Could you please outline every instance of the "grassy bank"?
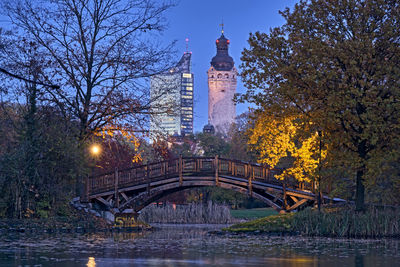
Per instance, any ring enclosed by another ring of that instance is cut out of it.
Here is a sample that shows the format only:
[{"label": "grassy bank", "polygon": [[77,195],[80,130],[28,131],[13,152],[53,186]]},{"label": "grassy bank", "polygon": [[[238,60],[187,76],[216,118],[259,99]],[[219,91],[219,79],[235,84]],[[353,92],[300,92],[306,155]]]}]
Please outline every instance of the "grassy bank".
[{"label": "grassy bank", "polygon": [[310,209],[295,213],[274,215],[244,223],[237,224],[223,230],[231,232],[252,232],[275,233],[285,233],[298,234],[306,236],[319,236],[349,238],[369,238],[392,237],[400,237],[400,209],[380,209],[372,208],[363,213],[357,213],[351,208],[337,208],[333,209],[325,209],[320,212],[316,210]]},{"label": "grassy bank", "polygon": [[238,219],[251,220],[265,217],[278,214],[278,212],[271,208],[255,208],[253,209],[245,209],[231,210],[231,216],[234,218]]},{"label": "grassy bank", "polygon": [[267,217],[261,218],[246,222],[233,225],[227,228],[222,229],[230,232],[260,232],[279,233],[283,233],[290,232],[292,227],[292,220],[293,214],[279,214],[277,215],[271,215]]}]

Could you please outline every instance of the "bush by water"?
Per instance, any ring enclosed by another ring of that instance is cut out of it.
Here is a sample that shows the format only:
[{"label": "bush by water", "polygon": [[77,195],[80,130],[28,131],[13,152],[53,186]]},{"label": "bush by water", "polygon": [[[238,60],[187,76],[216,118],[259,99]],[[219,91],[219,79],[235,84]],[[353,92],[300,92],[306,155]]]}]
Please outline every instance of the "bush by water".
[{"label": "bush by water", "polygon": [[376,208],[370,208],[364,212],[355,212],[353,208],[349,207],[345,208],[337,208],[325,209],[320,212],[314,209],[308,209],[295,213],[274,215],[252,221],[234,225],[224,230],[235,232],[255,232],[278,233],[294,233],[309,236],[325,236],[329,237],[362,238],[396,237],[400,237],[400,208],[393,209],[391,208],[380,209]]}]

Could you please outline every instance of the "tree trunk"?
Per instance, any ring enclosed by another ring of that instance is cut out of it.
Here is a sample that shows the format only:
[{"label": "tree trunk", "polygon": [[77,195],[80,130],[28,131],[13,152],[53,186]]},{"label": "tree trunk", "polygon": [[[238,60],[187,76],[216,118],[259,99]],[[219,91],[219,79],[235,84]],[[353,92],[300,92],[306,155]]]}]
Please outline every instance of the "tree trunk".
[{"label": "tree trunk", "polygon": [[356,211],[363,211],[365,210],[364,195],[365,190],[363,182],[363,178],[364,172],[365,167],[361,167],[363,168],[357,171],[356,180],[356,198],[355,202],[356,206]]},{"label": "tree trunk", "polygon": [[360,168],[357,170],[356,177],[356,197],[355,201],[356,207],[356,211],[360,212],[365,210],[365,195],[364,197],[365,188],[363,183],[365,172],[366,174],[366,165],[365,165],[367,158],[367,144],[366,140],[362,140],[358,145],[358,154],[361,160],[362,160],[362,164]]},{"label": "tree trunk", "polygon": [[[32,205],[32,198],[34,198],[34,193],[40,183],[38,175],[38,160],[37,162],[39,147],[37,135],[37,101],[38,89],[35,83],[27,86],[28,98],[28,109],[26,114],[24,120],[26,131],[24,135],[25,157],[24,161],[25,167],[24,175],[26,180],[27,185],[23,187],[24,193],[24,201],[23,205],[25,209],[30,209],[34,210],[36,208]],[[36,82],[38,79],[36,70],[32,78]],[[28,191],[32,189],[32,192]]]}]

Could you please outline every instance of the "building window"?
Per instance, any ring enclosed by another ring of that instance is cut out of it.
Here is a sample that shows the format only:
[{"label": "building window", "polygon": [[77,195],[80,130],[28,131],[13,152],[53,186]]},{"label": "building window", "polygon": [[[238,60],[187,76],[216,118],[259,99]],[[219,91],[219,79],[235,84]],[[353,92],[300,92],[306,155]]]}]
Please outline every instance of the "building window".
[{"label": "building window", "polygon": [[218,73],[217,78],[222,78],[222,74],[219,74]]}]

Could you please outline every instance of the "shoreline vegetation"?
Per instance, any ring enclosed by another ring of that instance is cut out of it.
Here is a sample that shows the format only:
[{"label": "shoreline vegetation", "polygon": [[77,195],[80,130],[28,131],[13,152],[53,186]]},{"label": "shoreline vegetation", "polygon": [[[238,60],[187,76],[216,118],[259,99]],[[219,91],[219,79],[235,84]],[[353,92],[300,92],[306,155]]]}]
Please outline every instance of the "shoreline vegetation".
[{"label": "shoreline vegetation", "polygon": [[72,207],[68,209],[68,216],[54,216],[46,218],[34,218],[12,219],[0,219],[0,233],[5,232],[32,233],[38,234],[45,233],[82,233],[100,231],[107,231],[112,227],[104,219],[76,210]]},{"label": "shoreline vegetation", "polygon": [[222,230],[226,233],[234,233],[286,235],[294,235],[316,237],[349,238],[400,238],[400,208],[384,208],[370,207],[364,212],[355,212],[353,207],[330,207],[321,209],[321,211],[309,208],[295,213],[279,214],[233,225]]},{"label": "shoreline vegetation", "polygon": [[260,218],[276,214],[278,212],[271,208],[234,209],[232,209],[226,204],[220,204],[209,201],[206,203],[191,203],[183,205],[177,205],[169,204],[157,206],[158,205],[151,205],[143,209],[137,221],[143,221],[147,223],[185,224],[233,224]]},{"label": "shoreline vegetation", "polygon": [[148,223],[159,223],[188,224],[192,223],[207,224],[225,224],[234,223],[230,227],[224,228],[222,232],[227,234],[232,233],[286,235],[292,235],[316,237],[349,238],[400,238],[400,207],[389,207],[371,206],[367,208],[365,212],[356,212],[354,206],[342,206],[335,205],[325,206],[319,211],[315,208],[310,208],[297,212],[283,214],[279,214],[271,208],[235,210],[231,210],[226,206],[209,202],[206,204],[192,204],[180,206],[167,205],[163,206],[150,206],[145,209],[139,217],[139,221],[144,221]]},{"label": "shoreline vegetation", "polygon": [[148,224],[141,222],[137,222],[134,226],[122,228],[111,223],[105,219],[83,211],[80,211],[72,207],[67,208],[68,214],[61,216],[53,216],[46,218],[26,218],[20,219],[4,218],[0,218],[0,234],[5,233],[18,233],[41,234],[76,233],[111,232],[115,231],[118,232],[120,231],[133,232],[150,230],[152,228]]},{"label": "shoreline vegetation", "polygon": [[230,208],[226,205],[220,204],[216,204],[210,201],[206,204],[200,203],[190,203],[186,205],[175,205],[169,204],[160,206],[150,205],[144,209],[142,211],[138,218],[138,221],[143,221],[147,223],[194,224],[226,224],[239,222],[239,220],[231,216]]},{"label": "shoreline vegetation", "polygon": [[147,223],[184,224],[234,224],[211,234],[235,234],[286,235],[316,237],[345,238],[400,238],[400,207],[383,207],[371,206],[364,212],[355,212],[353,206],[331,206],[323,207],[320,212],[315,208],[308,208],[298,212],[279,214],[270,208],[242,210],[230,210],[228,206],[210,202],[206,204],[193,203],[186,205],[175,205],[170,204],[159,206],[152,205],[143,210],[134,227],[121,227],[108,223],[104,219],[71,208],[69,216],[62,216],[43,219],[0,219],[0,233],[8,232],[42,234],[49,233],[73,233],[135,231],[145,231],[153,228]]}]

